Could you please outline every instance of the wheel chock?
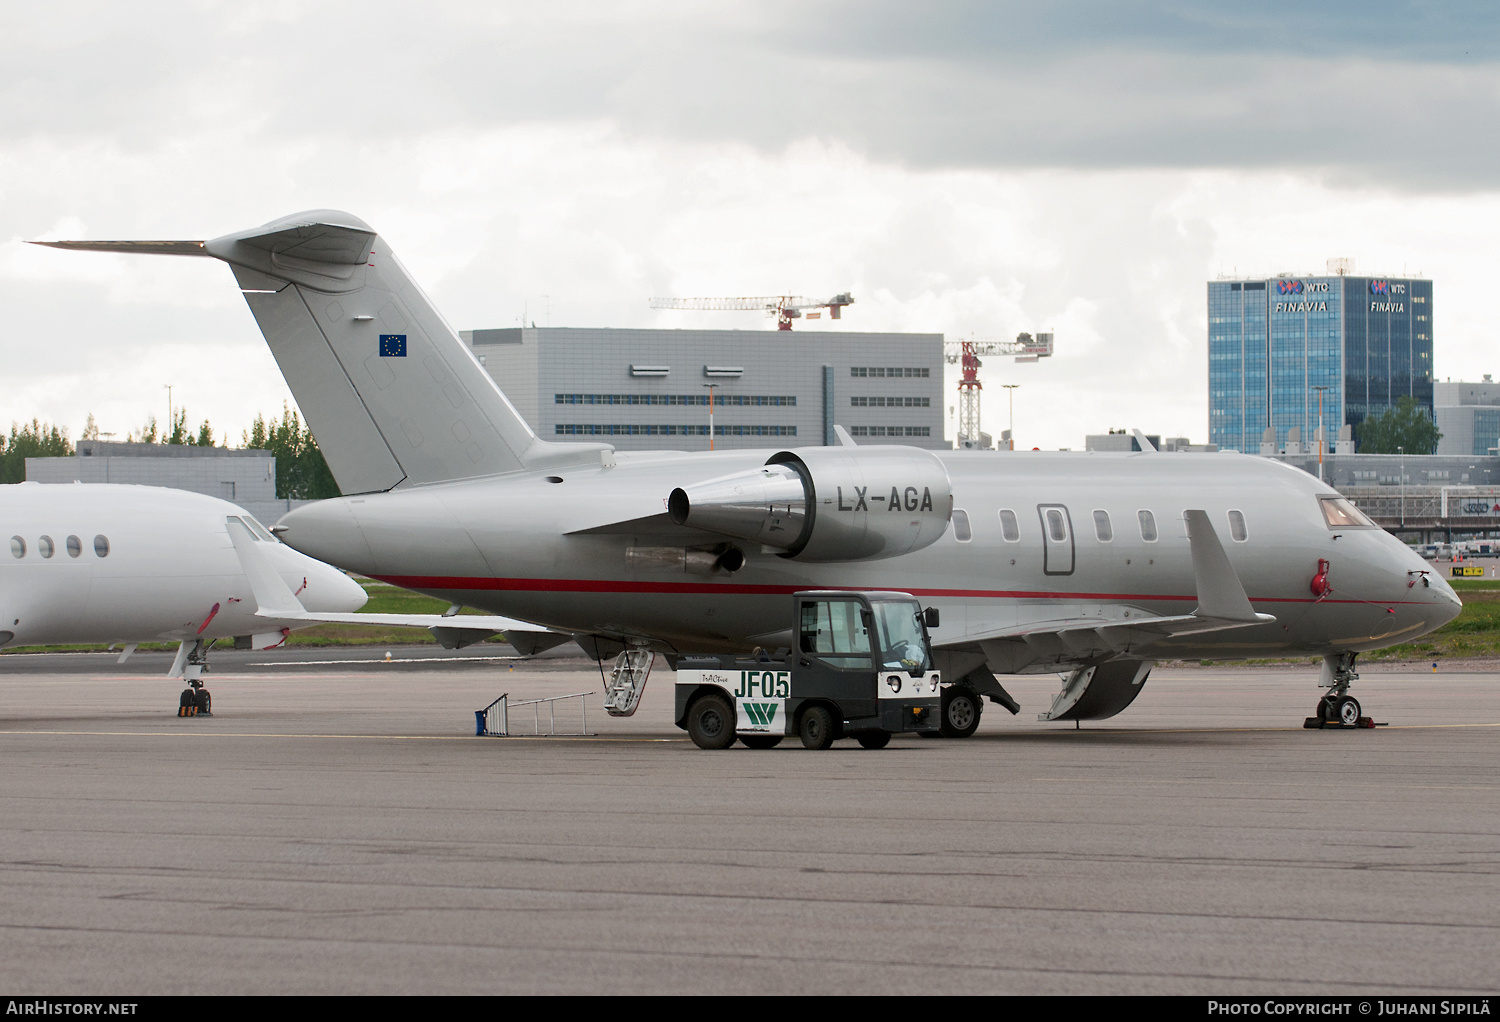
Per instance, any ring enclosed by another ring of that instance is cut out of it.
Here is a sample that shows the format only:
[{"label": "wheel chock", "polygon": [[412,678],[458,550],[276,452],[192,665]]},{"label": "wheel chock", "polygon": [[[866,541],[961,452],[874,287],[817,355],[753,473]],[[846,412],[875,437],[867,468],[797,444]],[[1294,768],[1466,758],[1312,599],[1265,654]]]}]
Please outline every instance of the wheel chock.
[{"label": "wheel chock", "polygon": [[1316,717],[1307,717],[1304,721],[1303,729],[1327,729],[1331,730],[1342,729],[1373,729],[1379,727],[1389,726],[1387,722],[1375,722],[1371,717],[1361,716],[1355,725],[1346,725],[1340,722],[1334,722],[1324,721]]}]

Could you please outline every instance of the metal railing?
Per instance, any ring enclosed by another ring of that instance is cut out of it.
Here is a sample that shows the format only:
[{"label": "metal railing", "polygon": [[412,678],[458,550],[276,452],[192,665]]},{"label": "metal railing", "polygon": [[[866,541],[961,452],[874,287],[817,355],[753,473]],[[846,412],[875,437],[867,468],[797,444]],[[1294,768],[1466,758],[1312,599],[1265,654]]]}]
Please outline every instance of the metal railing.
[{"label": "metal railing", "polygon": [[[476,736],[510,736],[508,715],[511,708],[517,709],[529,705],[533,707],[534,727],[532,734],[536,736],[588,736],[586,699],[592,692],[580,692],[546,698],[509,702],[508,693],[503,694],[483,710],[476,711]],[[581,713],[581,729],[577,731],[557,731],[556,704],[563,701],[578,699]],[[549,730],[545,733],[540,730],[540,706],[546,704],[549,710]]]}]

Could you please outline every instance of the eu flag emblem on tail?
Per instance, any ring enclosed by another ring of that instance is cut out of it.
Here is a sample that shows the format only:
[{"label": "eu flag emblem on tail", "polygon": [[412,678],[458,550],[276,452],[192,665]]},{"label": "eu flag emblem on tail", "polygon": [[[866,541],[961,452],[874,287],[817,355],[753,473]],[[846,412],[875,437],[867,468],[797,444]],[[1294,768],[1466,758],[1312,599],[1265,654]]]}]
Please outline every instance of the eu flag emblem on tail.
[{"label": "eu flag emblem on tail", "polygon": [[381,334],[379,338],[379,357],[407,357],[407,336],[403,334]]}]

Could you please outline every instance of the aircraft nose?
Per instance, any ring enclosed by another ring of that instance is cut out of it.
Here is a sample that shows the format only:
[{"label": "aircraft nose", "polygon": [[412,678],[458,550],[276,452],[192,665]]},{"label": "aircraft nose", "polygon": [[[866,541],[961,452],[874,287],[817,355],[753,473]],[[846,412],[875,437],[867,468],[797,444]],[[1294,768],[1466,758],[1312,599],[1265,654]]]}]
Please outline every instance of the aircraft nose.
[{"label": "aircraft nose", "polygon": [[328,565],[319,565],[315,575],[308,578],[308,586],[301,598],[304,605],[308,610],[317,613],[348,613],[360,610],[369,598],[362,586],[341,571]]},{"label": "aircraft nose", "polygon": [[1407,603],[1416,605],[1418,615],[1423,625],[1422,634],[1435,630],[1457,617],[1463,606],[1461,599],[1446,580],[1427,564],[1408,551],[1400,568],[1406,572],[1407,588]]},{"label": "aircraft nose", "polygon": [[1427,576],[1429,592],[1433,594],[1437,603],[1449,612],[1447,617],[1438,624],[1443,624],[1457,616],[1462,609],[1462,600],[1448,582],[1434,573]]}]

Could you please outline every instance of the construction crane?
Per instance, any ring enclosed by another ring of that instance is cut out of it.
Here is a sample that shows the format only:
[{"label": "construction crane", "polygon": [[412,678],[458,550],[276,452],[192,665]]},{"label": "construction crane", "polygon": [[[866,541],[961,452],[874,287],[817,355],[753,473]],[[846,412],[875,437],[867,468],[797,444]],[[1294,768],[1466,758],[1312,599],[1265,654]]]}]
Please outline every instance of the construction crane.
[{"label": "construction crane", "polygon": [[816,319],[821,317],[823,308],[827,308],[831,319],[841,319],[841,309],[855,302],[849,291],[823,301],[801,296],[746,297],[734,298],[650,298],[650,307],[654,309],[713,311],[733,311],[760,310],[776,318],[779,330],[788,331],[792,329],[792,321],[798,318]]},{"label": "construction crane", "polygon": [[1033,335],[1023,332],[1013,341],[983,338],[945,342],[945,359],[947,363],[961,365],[962,373],[959,383],[959,417],[958,440],[960,447],[968,448],[989,447],[980,430],[980,393],[982,385],[978,378],[978,371],[982,365],[979,355],[1012,355],[1016,362],[1033,362],[1053,354],[1053,334],[1049,332]]}]

